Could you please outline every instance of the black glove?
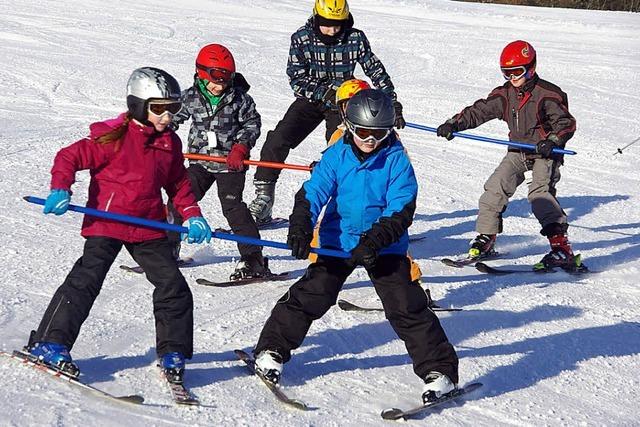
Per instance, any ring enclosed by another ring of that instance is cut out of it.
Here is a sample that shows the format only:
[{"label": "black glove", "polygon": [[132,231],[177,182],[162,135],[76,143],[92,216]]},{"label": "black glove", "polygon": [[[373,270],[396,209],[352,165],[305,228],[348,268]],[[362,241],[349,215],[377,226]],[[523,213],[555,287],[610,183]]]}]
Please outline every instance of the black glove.
[{"label": "black glove", "polygon": [[538,142],[536,146],[536,153],[541,155],[544,158],[550,158],[552,155],[552,151],[556,146],[554,142],[548,139],[546,139]]},{"label": "black glove", "polygon": [[375,244],[365,235],[363,235],[360,240],[357,246],[352,250],[351,255],[350,262],[354,265],[361,265],[368,270],[374,267],[377,257],[377,252],[378,250]]},{"label": "black glove", "polygon": [[307,227],[296,225],[291,225],[288,234],[287,243],[292,249],[291,255],[298,259],[307,259],[310,253],[310,246],[313,236],[313,232],[309,230],[312,227]]},{"label": "black glove", "polygon": [[403,109],[403,107],[401,103],[397,101],[393,101],[393,105],[395,112],[395,127],[398,129],[402,129],[406,126],[406,122],[403,117],[402,113]]},{"label": "black glove", "polygon": [[329,87],[323,96],[322,103],[323,101],[324,106],[330,109],[335,109],[337,108],[336,103],[336,91],[333,87]]},{"label": "black glove", "polygon": [[445,137],[449,141],[453,139],[454,137],[453,133],[458,132],[458,128],[457,123],[447,121],[438,127],[436,132],[437,136],[441,137]]}]

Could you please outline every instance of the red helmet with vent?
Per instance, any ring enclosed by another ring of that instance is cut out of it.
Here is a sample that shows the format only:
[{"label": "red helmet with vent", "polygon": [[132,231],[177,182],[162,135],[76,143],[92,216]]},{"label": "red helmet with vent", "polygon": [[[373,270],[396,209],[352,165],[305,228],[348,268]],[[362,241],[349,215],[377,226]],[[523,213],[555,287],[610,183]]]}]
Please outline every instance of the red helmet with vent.
[{"label": "red helmet with vent", "polygon": [[500,66],[503,72],[503,73],[520,68],[525,72],[527,79],[531,78],[535,72],[536,60],[536,52],[532,45],[525,41],[518,40],[510,43],[503,49],[500,58]]},{"label": "red helmet with vent", "polygon": [[232,54],[227,48],[219,44],[209,44],[201,49],[196,59],[196,71],[199,78],[211,81],[228,81],[232,79],[236,71],[235,62]]}]

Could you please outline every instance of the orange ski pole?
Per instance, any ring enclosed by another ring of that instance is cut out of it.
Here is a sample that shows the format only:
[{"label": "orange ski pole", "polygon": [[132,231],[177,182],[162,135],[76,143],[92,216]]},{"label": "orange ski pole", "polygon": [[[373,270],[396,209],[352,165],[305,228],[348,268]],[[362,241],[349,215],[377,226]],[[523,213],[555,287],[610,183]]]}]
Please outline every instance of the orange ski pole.
[{"label": "orange ski pole", "polygon": [[[254,166],[258,166],[277,169],[287,169],[305,171],[310,171],[313,169],[309,166],[303,165],[290,164],[273,162],[259,161],[249,160],[245,160],[242,162],[246,165]],[[186,159],[193,160],[210,161],[220,163],[226,163],[226,157],[207,156],[209,155],[187,153],[183,155]]]}]

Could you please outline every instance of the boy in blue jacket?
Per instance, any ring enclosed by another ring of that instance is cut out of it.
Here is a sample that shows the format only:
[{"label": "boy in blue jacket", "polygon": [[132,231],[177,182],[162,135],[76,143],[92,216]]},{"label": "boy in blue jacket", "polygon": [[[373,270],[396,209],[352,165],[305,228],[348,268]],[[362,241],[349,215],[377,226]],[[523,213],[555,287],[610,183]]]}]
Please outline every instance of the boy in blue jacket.
[{"label": "boy in blue jacket", "polygon": [[348,132],[324,153],[309,179],[297,194],[289,228],[288,242],[295,258],[304,259],[309,255],[314,225],[323,206],[327,205],[320,229],[320,247],[352,252],[350,259],[321,256],[309,266],[304,276],[278,301],[264,327],[255,349],[256,367],[266,378],[275,383],[279,381],[283,366],[291,357],[291,351],[301,345],[312,322],[321,317],[336,303],[338,294],[347,278],[359,264],[366,269],[382,302],[387,317],[396,333],[405,343],[413,363],[414,371],[425,383],[423,399],[427,403],[455,390],[458,379],[458,361],[456,353],[434,313],[428,309],[427,300],[421,287],[411,281],[410,264],[406,256],[408,245],[408,228],[412,222],[417,194],[417,183],[411,163],[393,129],[395,116],[392,99],[379,90],[365,89],[353,96],[347,105],[345,122]]}]

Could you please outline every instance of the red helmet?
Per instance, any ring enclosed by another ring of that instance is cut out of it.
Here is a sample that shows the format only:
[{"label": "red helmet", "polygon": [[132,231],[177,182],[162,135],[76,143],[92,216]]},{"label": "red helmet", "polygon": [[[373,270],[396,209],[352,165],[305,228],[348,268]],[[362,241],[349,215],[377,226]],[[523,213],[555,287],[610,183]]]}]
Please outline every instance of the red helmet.
[{"label": "red helmet", "polygon": [[527,66],[535,62],[536,58],[536,52],[532,45],[525,41],[518,40],[508,44],[503,50],[500,59],[500,67],[505,68],[521,66]]},{"label": "red helmet", "polygon": [[214,81],[228,81],[232,79],[236,71],[234,58],[230,51],[225,47],[219,44],[209,44],[201,49],[196,59],[196,70],[198,78]]},{"label": "red helmet", "polygon": [[531,78],[535,72],[536,60],[536,52],[532,45],[525,41],[519,40],[509,43],[503,50],[500,57],[500,66],[505,74],[505,79],[508,74],[514,72],[513,70],[518,68],[522,69],[522,75],[525,75],[527,79]]}]

